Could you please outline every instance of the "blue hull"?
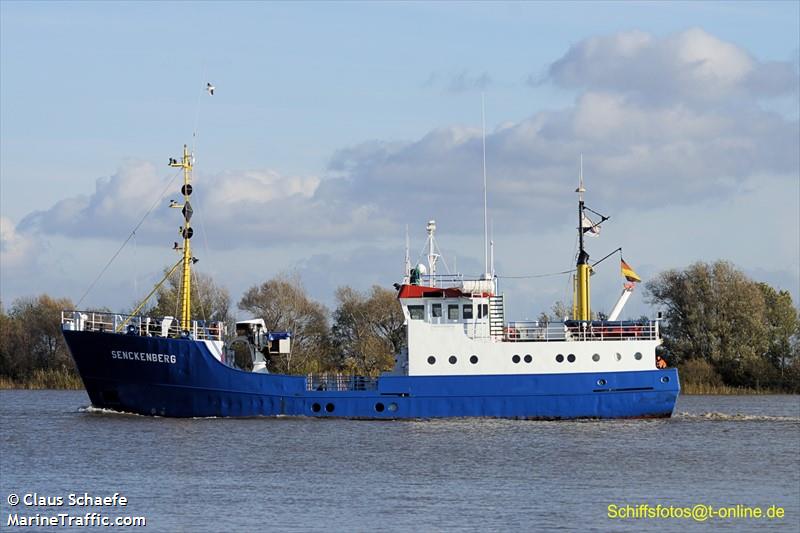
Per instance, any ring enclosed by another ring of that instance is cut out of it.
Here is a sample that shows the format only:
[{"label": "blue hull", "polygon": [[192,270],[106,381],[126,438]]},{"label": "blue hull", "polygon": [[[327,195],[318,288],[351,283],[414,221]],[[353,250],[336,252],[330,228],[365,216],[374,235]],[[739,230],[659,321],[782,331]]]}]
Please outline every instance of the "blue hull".
[{"label": "blue hull", "polygon": [[198,417],[301,416],[379,419],[457,417],[485,417],[541,419],[671,417],[680,387],[676,369],[629,372],[467,376],[384,376],[379,378],[376,390],[306,390],[306,377],[245,372],[226,366],[214,358],[203,343],[184,339],[132,336],[97,332],[63,331],[93,406],[140,414],[176,417]]}]

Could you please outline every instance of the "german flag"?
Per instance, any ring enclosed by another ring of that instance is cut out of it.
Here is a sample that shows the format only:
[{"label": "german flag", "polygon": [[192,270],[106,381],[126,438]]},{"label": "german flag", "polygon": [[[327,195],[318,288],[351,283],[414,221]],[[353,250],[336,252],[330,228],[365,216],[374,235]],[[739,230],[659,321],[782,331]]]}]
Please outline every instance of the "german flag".
[{"label": "german flag", "polygon": [[628,282],[641,282],[641,279],[629,265],[621,258],[621,272]]}]

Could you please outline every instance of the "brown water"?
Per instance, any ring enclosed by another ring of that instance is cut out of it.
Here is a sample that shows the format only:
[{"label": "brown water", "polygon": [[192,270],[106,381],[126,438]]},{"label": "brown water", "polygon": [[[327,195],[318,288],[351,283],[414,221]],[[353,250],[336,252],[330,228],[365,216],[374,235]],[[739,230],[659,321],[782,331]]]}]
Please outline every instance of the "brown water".
[{"label": "brown water", "polygon": [[[547,422],[471,419],[396,422],[301,419],[165,419],[106,413],[86,408],[89,400],[83,391],[1,391],[0,402],[0,528],[7,529],[9,513],[51,515],[59,513],[146,516],[147,526],[132,531],[401,531],[666,530],[800,530],[800,396],[681,396],[673,419],[654,420]],[[785,509],[782,519],[710,518],[702,523],[684,519],[611,520],[608,516],[608,505],[757,506],[765,511],[772,505]],[[87,493],[103,497],[118,492],[129,499],[127,508],[8,506],[8,495],[67,496]]]}]

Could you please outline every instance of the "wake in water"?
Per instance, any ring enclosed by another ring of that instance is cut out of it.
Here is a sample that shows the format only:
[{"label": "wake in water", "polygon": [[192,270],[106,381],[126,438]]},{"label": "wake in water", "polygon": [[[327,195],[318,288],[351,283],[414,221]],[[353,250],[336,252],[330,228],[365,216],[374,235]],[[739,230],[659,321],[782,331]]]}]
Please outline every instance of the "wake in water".
[{"label": "wake in water", "polygon": [[118,411],[106,408],[99,408],[91,405],[87,406],[80,407],[76,410],[80,413],[85,413],[99,415],[108,415],[131,416],[144,416],[134,413],[126,412],[122,411]]},{"label": "wake in water", "polygon": [[[781,422],[800,423],[800,417],[786,416],[754,415],[740,414],[742,413],[733,414],[718,412],[710,412],[698,413],[680,412],[673,415],[672,419],[696,421],[746,421]],[[144,415],[105,408],[100,408],[89,405],[77,408],[77,412],[100,415],[144,417]],[[584,423],[601,422],[608,422],[595,419],[582,419],[570,421],[540,421],[546,423],[562,424],[566,422],[580,422]],[[195,420],[214,419],[219,417],[191,417]],[[295,418],[279,416],[280,417],[262,417],[265,418]],[[419,420],[425,422],[431,422],[428,420]],[[250,418],[263,418],[261,417],[247,417]],[[625,420],[625,422],[631,422],[631,420]],[[146,418],[152,418],[152,415]]]},{"label": "wake in water", "polygon": [[776,422],[774,421],[800,423],[800,417],[759,415],[731,414],[718,412],[692,413],[682,412],[673,414],[673,418],[685,420],[720,421],[767,421]]},{"label": "wake in water", "polygon": [[[100,408],[90,405],[77,408],[77,412],[95,415],[116,416],[152,418],[162,418],[157,415],[143,415],[129,412],[121,411],[105,408]],[[187,419],[196,420],[201,420],[223,418],[221,417],[211,416],[209,417],[192,417]],[[252,418],[258,418],[257,416]]]}]

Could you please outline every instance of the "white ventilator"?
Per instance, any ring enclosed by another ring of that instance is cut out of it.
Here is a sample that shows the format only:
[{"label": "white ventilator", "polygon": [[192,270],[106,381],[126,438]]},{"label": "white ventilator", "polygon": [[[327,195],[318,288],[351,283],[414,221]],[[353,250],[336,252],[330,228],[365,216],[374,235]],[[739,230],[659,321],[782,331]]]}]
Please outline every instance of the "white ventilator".
[{"label": "white ventilator", "polygon": [[608,318],[609,321],[613,321],[617,320],[622,310],[632,293],[635,285],[632,283],[626,283],[620,296],[614,307],[611,312]]}]

